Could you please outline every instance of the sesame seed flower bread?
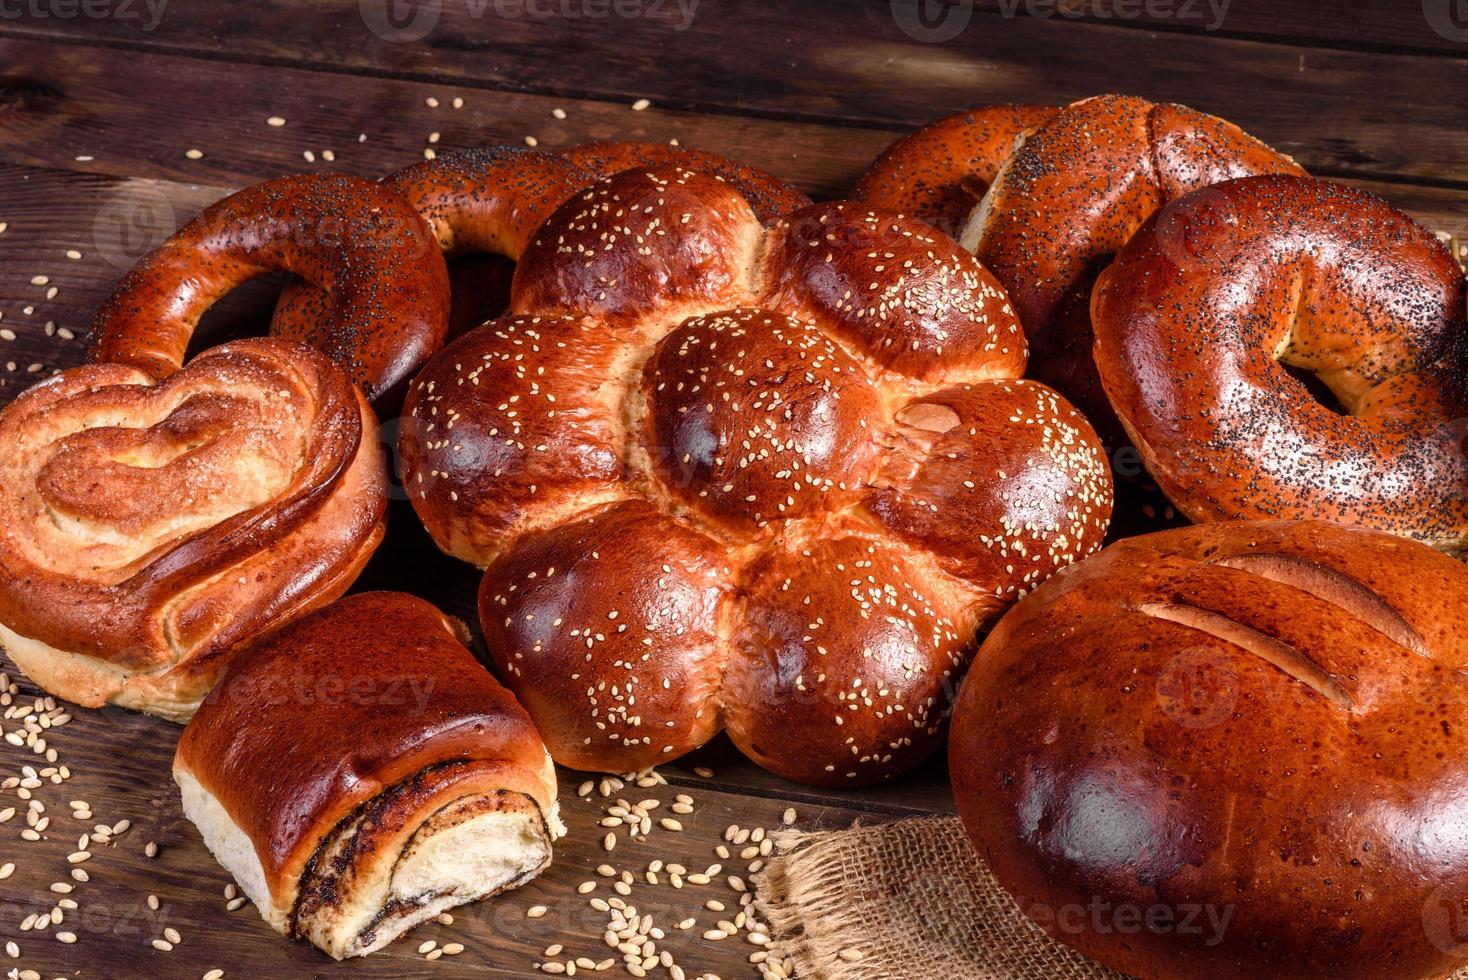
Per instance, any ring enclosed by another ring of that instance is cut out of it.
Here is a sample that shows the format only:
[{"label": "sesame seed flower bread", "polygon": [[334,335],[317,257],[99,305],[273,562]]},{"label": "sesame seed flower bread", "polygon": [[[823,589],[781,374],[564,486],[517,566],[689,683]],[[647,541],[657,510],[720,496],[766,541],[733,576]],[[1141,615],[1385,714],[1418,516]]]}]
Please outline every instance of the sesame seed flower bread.
[{"label": "sesame seed flower bread", "polygon": [[0,645],[29,676],[49,692],[92,708],[111,702],[181,721],[187,719],[239,646],[345,593],[382,538],[388,494],[376,418],[344,372],[325,357],[301,345],[264,338],[234,341],[201,354],[187,367],[158,382],[136,368],[111,363],[68,369],[28,390],[0,412]]},{"label": "sesame seed flower bread", "polygon": [[[1148,470],[1175,505],[1194,520],[1314,518],[1386,530],[1453,552],[1468,549],[1468,337],[1463,273],[1445,246],[1408,216],[1365,192],[1309,178],[1271,176],[1224,182],[1170,203],[1138,233],[1101,277],[1094,296],[1095,358],[1105,389]],[[1318,400],[1287,368],[1314,376],[1330,394]]]},{"label": "sesame seed flower bread", "polygon": [[726,728],[742,750],[772,771],[811,783],[851,786],[888,778],[916,764],[939,744],[951,687],[971,656],[978,626],[1054,572],[1099,547],[1111,512],[1111,484],[1099,444],[1087,422],[1050,388],[1024,379],[1026,339],[1002,289],[972,257],[928,224],[839,203],[805,206],[767,228],[730,181],[667,165],[618,173],[566,200],[537,231],[516,267],[510,313],[451,343],[413,382],[399,441],[411,502],[442,549],[484,567],[479,609],[493,663],[536,721],[557,761],[581,769],[626,771],[674,759]]},{"label": "sesame seed flower bread", "polygon": [[955,710],[949,752],[956,801],[969,834],[994,875],[1031,919],[1057,940],[1120,972],[1145,980],[1327,977],[1348,980],[1444,977],[1462,968],[1460,919],[1468,886],[1464,781],[1468,750],[1468,644],[1461,617],[1468,604],[1468,567],[1419,543],[1380,532],[1315,521],[1217,522],[1126,539],[1056,576],[1014,606],[988,635],[965,681]]},{"label": "sesame seed flower bread", "polygon": [[553,838],[560,835],[553,764],[524,711],[459,642],[447,618],[425,601],[397,593],[364,593],[347,597],[274,635],[237,660],[182,734],[173,766],[185,813],[270,926],[287,936],[307,940],[337,959],[373,953],[416,925],[450,908],[521,885],[549,865]]}]

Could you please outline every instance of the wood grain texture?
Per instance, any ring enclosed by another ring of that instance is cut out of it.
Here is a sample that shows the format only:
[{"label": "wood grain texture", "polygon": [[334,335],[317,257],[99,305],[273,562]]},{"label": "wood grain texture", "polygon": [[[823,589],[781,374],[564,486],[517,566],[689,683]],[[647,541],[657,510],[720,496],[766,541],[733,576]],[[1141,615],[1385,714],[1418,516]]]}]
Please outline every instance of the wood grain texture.
[{"label": "wood grain texture", "polygon": [[382,20],[388,0],[318,0],[303,17],[289,0],[264,0],[246,5],[207,3],[172,4],[151,31],[144,19],[71,20],[24,18],[0,23],[0,33],[50,40],[97,41],[153,52],[169,51],[222,59],[618,101],[642,96],[679,109],[860,125],[910,127],[976,104],[1066,101],[1118,88],[1149,99],[1181,102],[1230,119],[1318,171],[1355,172],[1468,182],[1468,128],[1448,124],[1456,94],[1468,86],[1468,59],[1311,47],[1192,33],[1156,33],[1110,22],[1001,15],[994,0],[975,10],[952,38],[907,16],[912,2],[815,0],[774,4],[724,0],[621,0],[617,17],[609,0],[574,0],[564,6],[539,0],[426,0],[404,5],[402,21]]},{"label": "wood grain texture", "polygon": [[[1457,13],[1450,0],[1377,0],[1369,3],[1324,5],[1305,0],[1152,0],[975,0],[975,8],[997,16],[1029,16],[1041,19],[1080,20],[1121,28],[1148,29],[1343,48],[1348,50],[1430,53],[1448,57],[1468,57],[1468,19]],[[896,0],[902,4],[915,6],[923,0]]]}]

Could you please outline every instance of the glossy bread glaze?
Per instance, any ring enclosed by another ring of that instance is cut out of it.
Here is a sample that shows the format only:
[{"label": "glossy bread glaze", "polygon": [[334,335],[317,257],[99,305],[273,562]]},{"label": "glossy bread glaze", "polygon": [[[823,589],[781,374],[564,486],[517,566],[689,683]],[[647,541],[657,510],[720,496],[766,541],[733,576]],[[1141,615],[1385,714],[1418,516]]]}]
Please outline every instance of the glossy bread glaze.
[{"label": "glossy bread glaze", "polygon": [[[435,358],[413,385],[400,438],[411,502],[440,546],[487,569],[480,593],[480,614],[497,668],[528,707],[559,761],[579,768],[624,771],[669,761],[710,739],[725,723],[760,764],[807,782],[852,786],[890,777],[914,764],[938,745],[952,677],[972,652],[977,627],[1058,567],[1099,547],[1110,513],[1110,482],[1096,435],[1062,399],[1040,385],[1023,381],[1025,339],[1002,291],[972,258],[927,224],[843,205],[811,205],[766,231],[728,183],[703,173],[660,168],[621,172],[569,201],[543,225],[517,267],[512,315],[484,325]],[[797,713],[811,730],[803,753],[770,751],[774,728]],[[968,535],[956,560],[940,556],[958,533]],[[772,635],[787,646],[758,653]]]},{"label": "glossy bread glaze", "polygon": [[320,354],[283,340],[238,340],[206,352],[182,370],[157,383],[139,369],[111,364],[83,366],[62,373],[24,392],[0,414],[0,621],[9,653],[46,690],[91,707],[112,701],[175,718],[187,718],[236,647],[342,594],[382,538],[386,506],[386,477],[375,418],[342,371]]},{"label": "glossy bread glaze", "polygon": [[428,222],[444,253],[451,255],[473,252],[491,252],[516,261],[540,225],[559,205],[595,179],[594,175],[560,156],[531,148],[501,147],[451,151],[401,169],[383,180],[383,184],[401,194]]},{"label": "glossy bread glaze", "polygon": [[860,178],[851,195],[854,200],[881,212],[902,214],[928,222],[956,239],[1020,138],[1027,131],[1050,120],[1058,110],[1054,106],[1000,105],[974,109],[937,120],[906,135],[887,148]]},{"label": "glossy bread glaze", "polygon": [[[1102,277],[1094,297],[1095,356],[1107,393],[1154,478],[1177,506],[1195,520],[1317,518],[1378,528],[1451,550],[1468,547],[1468,459],[1464,442],[1468,405],[1468,331],[1463,274],[1443,245],[1404,214],[1364,192],[1303,178],[1261,177],[1222,184],[1175,201],[1143,229]],[[1285,369],[1313,374],[1328,391],[1325,404]]]},{"label": "glossy bread glaze", "polygon": [[1319,522],[1228,522],[1127,539],[1062,573],[1015,606],[987,638],[962,687],[949,744],[955,794],[969,834],[1001,883],[1047,933],[1107,965],[1144,980],[1252,977],[1420,978],[1445,976],[1461,965],[1456,927],[1468,889],[1468,863],[1460,846],[1468,821],[1462,788],[1468,717],[1468,652],[1458,619],[1468,604],[1468,568],[1411,540]]},{"label": "glossy bread glaze", "polygon": [[[902,207],[951,231],[1006,290],[1030,341],[1030,376],[1059,390],[1096,424],[1109,445],[1122,440],[1092,365],[1088,302],[1095,275],[1159,206],[1191,190],[1234,177],[1268,173],[1304,173],[1297,165],[1225,121],[1178,105],[1159,104],[1129,96],[1103,95],[1057,109],[1026,106],[998,106],[949,117],[913,133],[889,149],[863,178],[858,193],[868,203]],[[965,201],[969,208],[954,226],[953,216]]]},{"label": "glossy bread glaze", "polygon": [[445,341],[449,308],[447,271],[429,226],[400,195],[373,182],[341,173],[280,178],[247,188],[212,205],[144,259],[120,281],[94,320],[92,338],[97,361],[132,365],[159,379],[179,369],[200,319],[214,303],[243,282],[270,272],[291,272],[316,288],[294,292],[295,300],[279,309],[270,329],[273,335],[313,346],[344,367],[371,400],[400,398],[406,381]]},{"label": "glossy bread glaze", "polygon": [[185,730],[177,748],[175,767],[186,771],[218,801],[254,845],[272,895],[290,895],[299,884],[319,846],[337,824],[363,804],[408,779],[445,765],[471,764],[477,776],[488,766],[498,787],[532,798],[549,821],[556,794],[544,747],[524,711],[459,642],[446,617],[425,601],[399,593],[361,593],[342,599],[254,647],[231,668]]},{"label": "glossy bread glaze", "polygon": [[571,147],[560,152],[564,157],[598,177],[608,177],[625,170],[669,166],[711,174],[729,183],[747,200],[759,220],[768,226],[792,211],[810,204],[810,199],[787,182],[764,171],[707,151],[677,145],[630,141],[599,141]]}]

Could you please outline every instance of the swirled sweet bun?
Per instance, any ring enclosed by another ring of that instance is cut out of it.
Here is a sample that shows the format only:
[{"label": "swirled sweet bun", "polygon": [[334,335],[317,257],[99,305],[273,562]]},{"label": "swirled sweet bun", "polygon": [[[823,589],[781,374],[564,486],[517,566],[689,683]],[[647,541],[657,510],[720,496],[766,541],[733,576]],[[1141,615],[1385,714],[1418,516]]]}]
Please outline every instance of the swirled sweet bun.
[{"label": "swirled sweet bun", "polygon": [[423,600],[397,593],[365,593],[348,597],[287,628],[240,657],[182,734],[172,767],[186,814],[271,927],[288,936],[307,940],[337,959],[366,955],[447,909],[513,888],[538,875],[550,862],[553,838],[564,832],[556,813],[556,780],[550,758],[524,711],[458,641],[448,619]]},{"label": "swirled sweet bun", "polygon": [[1122,540],[1053,578],[1015,606],[989,634],[960,690],[950,740],[950,764],[959,811],[980,855],[1029,917],[1056,939],[1125,974],[1145,980],[1444,977],[1462,968],[1461,916],[1468,891],[1468,853],[1456,845],[1468,823],[1463,787],[1468,756],[1468,644],[1460,622],[1468,601],[1468,566],[1406,538],[1321,521],[1218,522]]},{"label": "swirled sweet bun", "polygon": [[200,354],[188,367],[157,382],[139,369],[113,364],[88,365],[64,372],[26,391],[0,413],[0,644],[29,676],[52,694],[92,707],[111,702],[178,720],[187,719],[237,647],[343,594],[383,537],[387,493],[385,469],[375,416],[343,371],[321,355],[299,345],[271,339],[235,341]]}]

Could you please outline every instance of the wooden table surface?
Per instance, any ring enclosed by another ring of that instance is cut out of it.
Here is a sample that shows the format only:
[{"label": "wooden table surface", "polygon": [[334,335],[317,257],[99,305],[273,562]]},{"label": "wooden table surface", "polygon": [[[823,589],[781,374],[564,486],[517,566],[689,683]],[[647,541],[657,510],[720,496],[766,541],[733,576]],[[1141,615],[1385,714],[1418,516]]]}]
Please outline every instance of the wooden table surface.
[{"label": "wooden table surface", "polygon": [[[207,203],[242,185],[286,173],[343,170],[376,177],[422,157],[423,150],[535,141],[547,149],[599,138],[670,140],[723,152],[786,176],[816,197],[839,197],[876,153],[903,130],[968,106],[1011,101],[1062,102],[1110,90],[1181,102],[1230,118],[1315,172],[1381,193],[1435,229],[1468,240],[1468,24],[1457,0],[1359,0],[1326,5],[1310,0],[808,0],[321,0],[0,0],[0,405],[46,374],[84,361],[84,334],[102,297],[129,265]],[[578,774],[563,773],[564,811],[572,831],[546,876],[513,895],[460,910],[453,925],[428,925],[384,952],[343,966],[271,934],[250,907],[226,910],[227,879],[181,814],[168,772],[177,728],[121,710],[81,710],[45,739],[71,777],[54,784],[44,754],[0,742],[0,819],[0,861],[16,867],[0,884],[0,942],[16,942],[20,956],[0,955],[0,970],[35,970],[39,976],[196,978],[215,967],[234,977],[532,975],[550,943],[566,945],[556,959],[613,957],[600,938],[607,920],[587,899],[616,895],[595,869],[605,861],[640,875],[627,901],[653,916],[686,976],[755,977],[746,941],[701,939],[739,898],[724,877],[745,872],[750,861],[714,855],[727,826],[776,827],[789,807],[806,830],[952,810],[941,758],[883,790],[841,794],[793,785],[745,763],[724,740],[659,772],[669,784],[577,798]],[[389,537],[361,584],[412,590],[461,615],[472,610],[474,572],[436,554],[405,504],[394,504]],[[696,799],[680,833],[659,830],[604,853],[598,822],[615,799],[672,801],[681,792]],[[278,282],[247,285],[209,315],[209,336],[260,330]],[[652,860],[683,863],[690,873],[725,865],[715,884],[678,889],[640,877]],[[66,858],[86,829],[127,819],[132,827],[94,850],[78,883]],[[0,728],[17,731],[37,692],[17,676],[18,690]],[[42,840],[25,840],[27,793],[45,805]],[[23,921],[72,900],[59,926],[21,931]],[[430,962],[417,949],[426,940],[463,943],[464,952]],[[170,952],[151,946],[168,928],[183,938]],[[92,816],[76,816],[69,801],[87,801]],[[40,787],[14,784],[35,768]]]}]

